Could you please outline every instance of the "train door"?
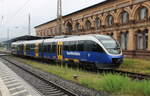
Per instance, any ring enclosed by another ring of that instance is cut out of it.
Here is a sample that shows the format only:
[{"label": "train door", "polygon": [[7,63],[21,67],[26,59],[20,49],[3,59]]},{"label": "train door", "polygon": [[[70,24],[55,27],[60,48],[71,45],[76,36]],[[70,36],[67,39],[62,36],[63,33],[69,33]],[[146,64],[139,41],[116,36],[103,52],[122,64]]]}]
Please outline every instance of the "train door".
[{"label": "train door", "polygon": [[35,46],[35,57],[39,57],[39,43],[36,43]]},{"label": "train door", "polygon": [[58,43],[57,41],[57,58],[58,60],[62,60],[63,58],[63,51],[62,53],[63,49],[63,42],[59,41]]}]

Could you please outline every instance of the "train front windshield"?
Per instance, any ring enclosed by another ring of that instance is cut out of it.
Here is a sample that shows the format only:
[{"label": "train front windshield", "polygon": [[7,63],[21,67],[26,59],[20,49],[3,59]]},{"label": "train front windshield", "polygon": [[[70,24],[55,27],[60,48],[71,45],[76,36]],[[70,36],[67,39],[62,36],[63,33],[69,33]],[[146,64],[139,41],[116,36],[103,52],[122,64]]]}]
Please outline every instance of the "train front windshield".
[{"label": "train front windshield", "polygon": [[120,54],[121,52],[120,46],[119,45],[112,37],[108,36],[96,36],[97,38],[104,46],[110,54]]}]

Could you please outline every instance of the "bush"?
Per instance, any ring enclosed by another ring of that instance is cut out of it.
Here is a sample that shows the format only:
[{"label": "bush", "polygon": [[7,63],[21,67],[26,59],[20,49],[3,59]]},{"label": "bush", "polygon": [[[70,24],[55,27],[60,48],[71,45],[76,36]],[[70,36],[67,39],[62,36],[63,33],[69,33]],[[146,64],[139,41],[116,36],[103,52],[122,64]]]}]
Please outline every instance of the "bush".
[{"label": "bush", "polygon": [[101,85],[103,90],[113,93],[115,93],[123,91],[124,87],[128,86],[127,85],[130,81],[131,80],[127,77],[124,77],[119,75],[107,74],[106,76],[105,74],[103,80],[101,80]]}]

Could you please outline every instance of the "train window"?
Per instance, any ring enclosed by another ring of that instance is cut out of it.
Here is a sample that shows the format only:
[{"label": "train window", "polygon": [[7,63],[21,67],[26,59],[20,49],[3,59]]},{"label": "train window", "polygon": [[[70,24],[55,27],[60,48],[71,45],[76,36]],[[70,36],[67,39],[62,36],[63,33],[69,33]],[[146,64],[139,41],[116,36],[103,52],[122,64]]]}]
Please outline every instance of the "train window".
[{"label": "train window", "polygon": [[44,51],[42,50],[43,48],[42,44],[39,44],[39,52],[40,52]]},{"label": "train window", "polygon": [[69,44],[69,51],[76,51],[76,42],[74,41],[70,41]]},{"label": "train window", "polygon": [[43,52],[49,52],[50,47],[49,44],[44,44],[43,47]]},{"label": "train window", "polygon": [[64,42],[63,50],[68,51],[69,51],[69,42],[67,41]]},{"label": "train window", "polygon": [[46,52],[51,53],[52,53],[51,50],[51,44],[49,43],[47,44],[46,45]]},{"label": "train window", "polygon": [[30,44],[30,51],[34,51],[35,47],[35,45],[34,44]]},{"label": "train window", "polygon": [[78,51],[84,51],[84,41],[77,41],[79,42],[75,45],[77,46],[76,49]]},{"label": "train window", "polygon": [[46,52],[46,45],[43,45],[43,52]]},{"label": "train window", "polygon": [[52,42],[52,47],[51,51],[52,53],[56,53],[56,42]]},{"label": "train window", "polygon": [[52,43],[49,43],[49,53],[52,53]]},{"label": "train window", "polygon": [[47,49],[48,53],[51,53],[51,46],[50,42],[47,46]]},{"label": "train window", "polygon": [[29,51],[30,49],[30,45],[28,43],[26,46],[26,51]]},{"label": "train window", "polygon": [[21,44],[20,47],[20,51],[23,51],[23,44]]},{"label": "train window", "polygon": [[100,52],[104,52],[102,48],[101,49],[100,44],[99,46],[96,42],[92,41],[86,41],[84,44],[84,51],[89,51]]},{"label": "train window", "polygon": [[84,44],[84,51],[92,51],[92,44],[91,46],[92,42],[90,41],[86,41]]},{"label": "train window", "polygon": [[68,51],[77,51],[77,41],[68,41],[64,42],[63,50]]}]

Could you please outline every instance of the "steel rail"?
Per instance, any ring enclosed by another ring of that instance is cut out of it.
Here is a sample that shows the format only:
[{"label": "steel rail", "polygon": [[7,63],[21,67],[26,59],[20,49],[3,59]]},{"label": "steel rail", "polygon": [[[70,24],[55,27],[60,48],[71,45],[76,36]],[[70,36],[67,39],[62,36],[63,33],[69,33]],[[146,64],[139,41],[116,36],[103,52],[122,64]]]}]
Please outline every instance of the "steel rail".
[{"label": "steel rail", "polygon": [[[20,64],[17,64],[14,62],[10,60],[9,60],[3,56],[4,57],[1,56],[0,58],[14,65],[24,71],[30,74],[31,75],[32,75],[37,78],[44,82],[46,86],[46,84],[47,84],[53,87],[48,87],[48,89],[46,90],[50,89],[51,90],[49,91],[54,90],[54,92],[51,92],[46,91],[48,92],[43,94],[46,94],[51,93],[48,95],[44,95],[47,96],[53,96],[53,95],[56,96],[80,96],[78,95],[77,94],[72,92],[67,89],[66,89],[59,85],[53,82],[49,81],[42,77],[38,75],[33,72],[26,69],[21,66],[18,65]],[[64,93],[64,95],[59,95],[62,93]],[[56,93],[55,95],[53,94]],[[40,87],[39,89],[41,89]],[[40,92],[42,93],[44,92]],[[50,94],[52,93],[52,95]]]}]

